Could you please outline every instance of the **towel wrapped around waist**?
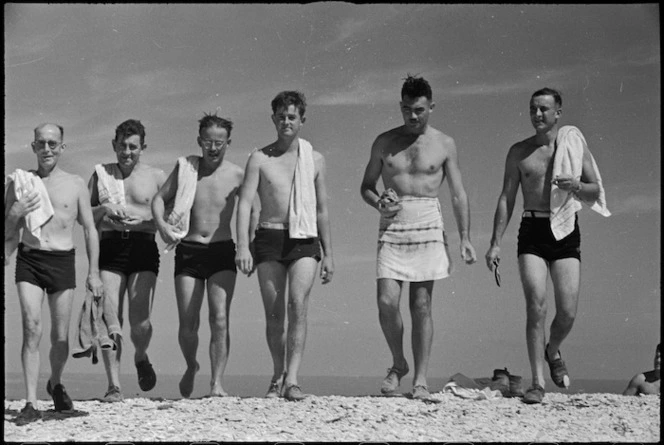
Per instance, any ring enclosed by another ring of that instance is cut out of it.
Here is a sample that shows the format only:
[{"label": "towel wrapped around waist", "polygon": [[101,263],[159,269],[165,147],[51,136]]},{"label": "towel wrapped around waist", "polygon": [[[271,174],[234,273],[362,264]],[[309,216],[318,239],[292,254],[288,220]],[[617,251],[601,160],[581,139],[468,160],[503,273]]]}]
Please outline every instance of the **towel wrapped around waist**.
[{"label": "towel wrapped around waist", "polygon": [[401,200],[402,209],[392,218],[380,217],[377,253],[377,278],[387,278],[411,282],[437,280],[449,276],[450,270],[450,264],[444,237],[444,228],[439,200],[434,198],[403,196]]}]

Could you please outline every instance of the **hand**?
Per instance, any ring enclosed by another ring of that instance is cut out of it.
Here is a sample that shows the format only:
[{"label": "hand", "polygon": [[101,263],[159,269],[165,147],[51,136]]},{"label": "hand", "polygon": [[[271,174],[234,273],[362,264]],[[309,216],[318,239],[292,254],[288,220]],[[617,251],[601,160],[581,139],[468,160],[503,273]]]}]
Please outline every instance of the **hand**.
[{"label": "hand", "polygon": [[500,254],[500,247],[496,246],[491,246],[487,252],[485,258],[487,266],[492,273],[495,267],[500,261],[499,252]]},{"label": "hand", "polygon": [[247,247],[239,247],[237,250],[235,260],[236,265],[241,272],[249,276],[253,272],[254,268],[254,263],[252,255],[250,249]]},{"label": "hand", "polygon": [[334,266],[333,259],[325,254],[322,259],[320,272],[320,276],[323,285],[329,283],[332,279],[334,272]]},{"label": "hand", "polygon": [[16,218],[20,218],[24,217],[29,213],[33,211],[38,209],[40,204],[40,199],[39,194],[33,190],[26,193],[12,205],[11,211]]},{"label": "hand", "polygon": [[476,254],[474,249],[469,240],[462,240],[460,245],[461,255],[462,259],[468,264],[472,264],[476,262]]},{"label": "hand", "polygon": [[175,237],[171,230],[169,225],[165,223],[160,223],[162,224],[156,224],[157,229],[159,232],[163,240],[166,244],[170,244],[174,243],[178,241],[178,238]]},{"label": "hand", "polygon": [[86,288],[91,291],[94,297],[100,297],[104,294],[103,283],[98,272],[96,273],[89,273],[86,282]]},{"label": "hand", "polygon": [[131,216],[127,215],[124,219],[122,219],[121,223],[126,226],[137,226],[143,223],[144,221],[141,217]]},{"label": "hand", "polygon": [[552,180],[552,184],[557,185],[561,190],[569,192],[578,192],[580,189],[580,178],[576,178],[565,176],[558,176]]},{"label": "hand", "polygon": [[383,201],[378,201],[377,206],[378,211],[380,212],[383,217],[390,218],[395,216],[402,208],[401,203],[387,203]]},{"label": "hand", "polygon": [[106,203],[108,204],[103,204],[106,214],[105,214],[110,220],[121,221],[128,217],[126,210],[123,205],[116,204]]}]

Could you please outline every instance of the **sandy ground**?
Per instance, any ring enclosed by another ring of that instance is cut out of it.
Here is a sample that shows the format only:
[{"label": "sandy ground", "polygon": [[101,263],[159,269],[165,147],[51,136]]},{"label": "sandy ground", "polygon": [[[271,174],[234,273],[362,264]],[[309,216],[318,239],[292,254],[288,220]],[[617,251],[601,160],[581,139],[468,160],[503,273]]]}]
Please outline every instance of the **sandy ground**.
[{"label": "sandy ground", "polygon": [[75,410],[72,414],[54,413],[52,401],[39,401],[37,408],[44,412],[43,419],[23,426],[17,425],[14,420],[24,404],[23,400],[5,400],[4,440],[13,442],[42,441],[266,441],[386,441],[429,442],[435,441],[562,442],[660,442],[660,396],[625,396],[614,394],[568,394],[548,393],[542,405],[526,405],[518,399],[467,400],[448,393],[434,393],[433,397],[441,403],[427,403],[403,397],[371,397],[311,396],[302,402],[289,402],[283,399],[243,398],[236,397],[169,400],[165,399],[132,398],[116,404],[105,404],[98,401],[75,401]]}]

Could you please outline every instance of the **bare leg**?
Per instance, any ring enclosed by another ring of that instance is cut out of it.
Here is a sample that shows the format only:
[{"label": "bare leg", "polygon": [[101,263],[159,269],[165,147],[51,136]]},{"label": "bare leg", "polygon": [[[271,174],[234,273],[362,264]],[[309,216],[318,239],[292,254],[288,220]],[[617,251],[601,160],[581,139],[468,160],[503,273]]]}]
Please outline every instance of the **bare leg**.
[{"label": "bare leg", "polygon": [[414,360],[414,371],[413,386],[423,385],[427,386],[426,376],[433,338],[433,323],[431,312],[433,281],[420,282],[410,283],[410,308],[412,323],[412,345]]},{"label": "bare leg", "polygon": [[147,359],[147,351],[152,335],[152,327],[150,319],[156,284],[157,277],[155,273],[150,271],[142,271],[131,274],[127,281],[128,311],[128,317],[130,324],[130,333],[132,342],[135,348],[134,362],[137,363]]},{"label": "bare leg", "polygon": [[223,388],[222,381],[228,358],[230,345],[229,324],[230,307],[236,280],[236,272],[226,270],[214,274],[207,280],[207,286],[211,337],[209,351],[212,375],[210,385],[210,396],[226,396],[227,394]]},{"label": "bare leg", "polygon": [[[126,277],[122,274],[106,270],[102,270],[100,274],[104,286],[105,298],[109,299],[116,311],[121,327],[123,323],[123,315],[124,297],[126,286]],[[116,350],[102,349],[102,355],[107,376],[109,389],[112,386],[121,388],[119,375],[122,351],[122,342],[118,342]]]},{"label": "bare leg", "polygon": [[288,270],[289,291],[288,306],[287,354],[287,366],[285,383],[286,387],[297,384],[297,377],[303,354],[306,340],[308,300],[315,279],[318,263],[314,258],[300,258],[291,265]]},{"label": "bare leg", "polygon": [[68,338],[74,289],[69,289],[48,295],[51,317],[51,347],[49,356],[50,360],[51,372],[50,380],[53,387],[61,383],[61,378],[69,353],[69,345]]},{"label": "bare leg", "polygon": [[400,299],[403,282],[391,279],[377,279],[377,295],[379,314],[379,321],[393,358],[393,366],[400,369],[406,369],[407,363],[403,350],[403,322],[400,311]]},{"label": "bare leg", "polygon": [[523,254],[518,257],[520,274],[526,301],[527,317],[526,333],[529,359],[531,368],[533,384],[538,384],[543,388],[545,387],[544,372],[544,346],[546,341],[545,334],[546,313],[547,309],[546,300],[546,282],[548,275],[548,267],[546,262],[538,256],[530,254]]},{"label": "bare leg", "polygon": [[260,288],[264,307],[266,322],[266,336],[268,345],[273,361],[273,381],[278,381],[285,372],[286,338],[285,323],[285,292],[287,272],[285,266],[275,261],[268,261],[258,264],[257,269]]},{"label": "bare leg", "polygon": [[558,358],[558,353],[560,346],[571,330],[577,313],[578,301],[580,285],[580,262],[575,258],[565,258],[551,263],[551,276],[554,289],[556,309],[556,314],[552,322],[551,327],[549,343],[548,358],[553,359]]},{"label": "bare leg", "polygon": [[179,327],[178,336],[179,344],[187,365],[187,369],[184,374],[179,384],[180,393],[185,397],[189,397],[193,391],[195,375],[199,368],[199,364],[196,360],[196,356],[198,345],[198,331],[200,324],[200,311],[204,294],[204,280],[195,278],[182,274],[175,276],[175,282],[176,296],[179,319]]},{"label": "bare leg", "polygon": [[26,388],[26,403],[32,403],[36,408],[37,398],[36,394],[38,382],[40,362],[39,344],[41,339],[42,331],[41,308],[45,294],[42,289],[32,284],[25,282],[18,282],[17,286],[21,309],[23,330],[23,340],[21,353],[21,357]]}]

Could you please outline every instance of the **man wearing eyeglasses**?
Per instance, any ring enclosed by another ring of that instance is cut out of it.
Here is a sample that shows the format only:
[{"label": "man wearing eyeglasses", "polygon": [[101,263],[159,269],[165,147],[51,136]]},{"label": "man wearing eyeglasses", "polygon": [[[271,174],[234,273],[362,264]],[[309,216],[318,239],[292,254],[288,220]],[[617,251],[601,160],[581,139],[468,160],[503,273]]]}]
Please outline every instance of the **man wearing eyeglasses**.
[{"label": "man wearing eyeglasses", "polygon": [[[92,209],[100,235],[100,256],[99,265],[105,290],[105,298],[109,298],[122,325],[123,319],[124,295],[127,294],[131,339],[135,349],[134,362],[137,370],[139,387],[144,391],[152,390],[156,384],[156,374],[146,352],[153,334],[150,319],[159,266],[159,255],[155,237],[156,230],[151,213],[151,199],[165,180],[165,172],[141,162],[141,156],[147,146],[145,142],[145,128],[139,120],[130,119],[120,124],[116,129],[112,145],[117,162],[97,165],[88,185],[90,192]],[[108,389],[102,400],[109,403],[123,400],[119,375],[122,350],[122,345],[119,341],[116,349],[103,349],[103,356],[108,382]]]},{"label": "man wearing eyeglasses", "polygon": [[198,330],[200,323],[200,312],[206,288],[207,290],[211,336],[209,352],[211,365],[210,397],[222,397],[227,395],[221,383],[227,362],[230,342],[229,333],[229,313],[236,280],[235,247],[230,226],[236,198],[243,176],[243,168],[223,159],[231,142],[232,121],[208,113],[199,122],[199,134],[197,142],[201,150],[201,157],[189,156],[185,159],[197,168],[195,191],[189,217],[189,230],[181,241],[173,237],[172,228],[165,218],[165,204],[173,200],[182,184],[178,184],[181,177],[179,170],[186,167],[179,162],[154,198],[153,213],[160,234],[167,243],[178,242],[175,253],[175,266],[174,277],[179,320],[178,339],[187,367],[179,384],[180,394],[188,398],[193,393],[195,376],[200,367],[196,359],[198,344]]},{"label": "man wearing eyeglasses", "polygon": [[[8,186],[5,196],[5,240],[21,236],[16,261],[16,281],[21,308],[23,328],[23,342],[21,356],[26,387],[26,403],[16,422],[25,423],[41,418],[41,414],[37,409],[37,391],[40,363],[39,343],[42,335],[41,309],[46,291],[51,315],[51,349],[49,354],[51,371],[46,390],[53,396],[55,411],[73,410],[73,404],[61,381],[69,350],[68,335],[74,290],[76,286],[75,255],[73,232],[74,223],[78,222],[83,227],[88,261],[88,274],[85,287],[96,296],[102,296],[103,287],[98,268],[98,236],[90,207],[88,191],[82,178],[64,171],[58,167],[58,161],[67,146],[63,142],[63,128],[58,125],[46,123],[35,128],[32,148],[37,158],[38,169],[26,172],[32,184],[43,183],[47,196],[36,191],[42,188],[36,185],[29,191],[24,190],[16,177]],[[49,200],[53,210],[52,216],[36,231],[31,228],[28,220],[48,206]]]}]

